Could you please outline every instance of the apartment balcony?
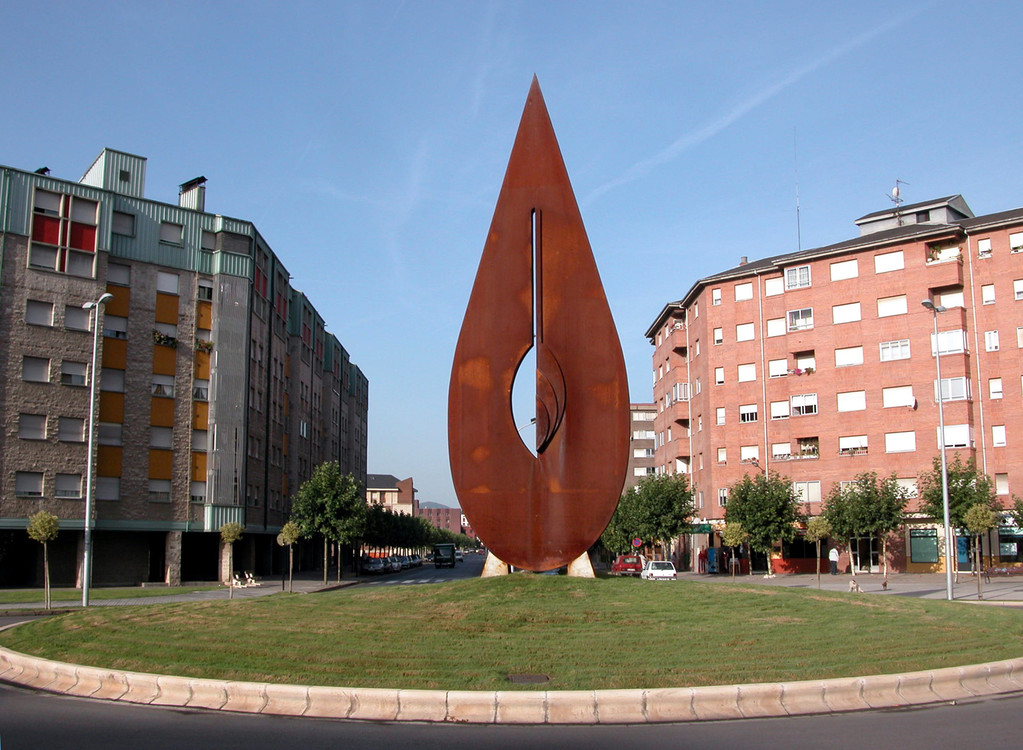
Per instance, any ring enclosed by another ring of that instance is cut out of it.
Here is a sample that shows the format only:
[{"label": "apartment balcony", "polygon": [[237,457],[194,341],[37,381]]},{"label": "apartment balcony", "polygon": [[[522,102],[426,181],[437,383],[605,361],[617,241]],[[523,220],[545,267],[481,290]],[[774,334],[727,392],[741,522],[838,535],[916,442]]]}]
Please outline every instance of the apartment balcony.
[{"label": "apartment balcony", "polygon": [[685,356],[688,346],[687,331],[685,326],[681,322],[677,322],[670,332],[668,338],[668,344],[674,352],[680,355]]},{"label": "apartment balcony", "polygon": [[961,255],[946,259],[939,257],[927,261],[927,283],[930,288],[959,287],[963,286],[963,264]]},{"label": "apartment balcony", "polygon": [[669,413],[669,418],[676,423],[688,425],[690,420],[690,405],[688,400],[675,400],[667,410]]},{"label": "apartment balcony", "polygon": [[239,505],[233,505],[229,506],[221,505],[206,505],[204,508],[204,531],[218,531],[224,523],[234,522],[244,525],[244,508]]}]

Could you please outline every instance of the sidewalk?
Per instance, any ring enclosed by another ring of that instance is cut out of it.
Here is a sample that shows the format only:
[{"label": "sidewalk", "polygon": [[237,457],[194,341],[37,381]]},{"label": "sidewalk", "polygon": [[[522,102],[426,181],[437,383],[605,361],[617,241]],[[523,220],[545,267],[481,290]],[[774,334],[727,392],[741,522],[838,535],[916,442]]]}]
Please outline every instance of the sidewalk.
[{"label": "sidewalk", "polygon": [[[160,595],[113,599],[97,599],[95,594],[103,588],[91,588],[90,606],[137,606],[164,603],[198,601],[227,600],[233,595],[226,585],[219,588],[172,595]],[[337,583],[335,574],[330,575],[327,585],[323,584],[322,573],[296,575],[293,581],[293,592],[297,594],[330,590],[356,584],[360,579],[348,577]],[[286,581],[283,586],[279,579],[262,580],[258,586],[234,588],[233,599],[243,599],[264,596],[289,590]],[[51,610],[69,610],[81,608],[81,590],[77,589],[73,600],[64,599],[70,590],[62,588],[51,593]],[[43,609],[43,593],[40,589],[38,602],[12,603],[0,603],[0,613],[18,611]],[[194,583],[196,587],[212,585],[208,583]]]},{"label": "sidewalk", "polygon": [[[864,594],[872,594],[946,600],[946,578],[944,573],[930,574],[889,573],[887,579],[887,590],[883,588],[884,575],[880,574],[834,575],[822,572],[820,579],[820,590],[850,592],[850,580],[855,580]],[[983,581],[983,603],[999,603],[1016,606],[1023,606],[1023,576],[992,576],[990,581]],[[779,574],[772,578],[766,578],[762,572],[751,575],[736,575],[735,583],[813,589],[817,589],[817,578],[815,574]],[[953,585],[953,600],[977,603],[978,599],[977,578],[967,573],[960,573],[958,583]],[[733,582],[731,576],[722,574],[701,574],[689,572],[679,572],[678,580],[695,581],[724,584]]]}]

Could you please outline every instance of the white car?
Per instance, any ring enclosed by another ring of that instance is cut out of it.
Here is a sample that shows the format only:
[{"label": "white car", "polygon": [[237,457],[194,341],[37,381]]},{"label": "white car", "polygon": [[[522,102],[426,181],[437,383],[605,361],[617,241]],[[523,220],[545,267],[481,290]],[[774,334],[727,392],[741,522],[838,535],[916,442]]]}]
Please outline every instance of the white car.
[{"label": "white car", "polygon": [[641,578],[647,580],[676,580],[676,571],[671,561],[660,561],[653,560],[647,561],[640,575]]}]

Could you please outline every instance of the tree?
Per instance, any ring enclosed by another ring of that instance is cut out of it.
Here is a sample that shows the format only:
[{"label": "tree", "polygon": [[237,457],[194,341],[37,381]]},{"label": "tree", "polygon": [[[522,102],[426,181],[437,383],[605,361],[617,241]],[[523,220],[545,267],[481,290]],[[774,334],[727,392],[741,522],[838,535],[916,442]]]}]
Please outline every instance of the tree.
[{"label": "tree", "polygon": [[[895,473],[881,480],[875,472],[862,472],[844,486],[834,485],[825,501],[823,514],[836,537],[847,539],[852,559],[852,540],[861,537],[877,538],[880,542],[885,577],[887,577],[887,536],[903,525],[908,492],[898,482]],[[850,564],[850,572],[855,575],[855,571]]]},{"label": "tree", "polygon": [[982,582],[983,574],[981,554],[981,539],[982,535],[998,525],[998,514],[991,508],[983,503],[978,503],[968,509],[964,516],[964,526],[974,537],[974,555],[978,592],[978,599],[982,599]]},{"label": "tree", "polygon": [[765,553],[768,567],[767,574],[772,575],[770,554],[773,544],[778,540],[791,541],[796,535],[796,524],[802,517],[800,502],[790,479],[772,473],[768,475],[758,473],[752,476],[748,474],[729,488],[725,517],[726,523],[739,523],[748,534],[750,548]]},{"label": "tree", "polygon": [[809,518],[804,536],[806,541],[816,543],[816,569],[817,587],[820,588],[820,574],[821,542],[832,534],[831,527],[827,519],[823,516],[817,516]]},{"label": "tree", "polygon": [[59,522],[57,516],[44,510],[40,510],[29,517],[27,532],[30,538],[42,544],[44,556],[44,608],[51,609],[51,586],[48,559],[48,543],[57,537],[59,530]]},{"label": "tree", "polygon": [[302,484],[292,503],[292,519],[299,528],[303,537],[309,537],[315,534],[322,535],[324,543],[324,584],[327,584],[329,543],[333,542],[338,545],[338,579],[342,578],[340,545],[355,545],[365,534],[368,510],[360,487],[351,474],[342,474],[337,461],[322,463],[315,468],[310,479]]},{"label": "tree", "polygon": [[721,534],[723,544],[733,549],[730,561],[731,575],[734,581],[735,573],[736,549],[748,540],[748,534],[739,522],[733,522],[725,524]]},{"label": "tree", "polygon": [[281,546],[288,546],[289,562],[288,578],[289,588],[289,593],[293,592],[293,545],[297,542],[301,535],[298,525],[292,521],[288,521],[282,527],[280,532],[277,537],[277,543]]},{"label": "tree", "polygon": [[226,549],[224,553],[226,561],[232,561],[227,572],[227,581],[229,589],[229,598],[233,598],[233,594],[234,584],[232,576],[233,570],[233,544],[241,539],[244,532],[244,528],[241,524],[232,521],[224,523],[219,529],[222,543]]},{"label": "tree", "polygon": [[615,513],[601,537],[609,551],[619,554],[628,550],[634,537],[661,544],[663,558],[670,559],[671,543],[676,537],[685,532],[694,513],[693,497],[686,476],[682,474],[645,476],[636,486],[622,495]]},{"label": "tree", "polygon": [[[998,506],[993,483],[987,475],[977,469],[975,461],[972,457],[964,461],[957,452],[952,461],[947,463],[947,480],[949,503],[949,520],[952,530],[965,527],[965,514],[973,506],[979,503],[996,510]],[[932,471],[919,477],[918,486],[921,499],[920,511],[935,519],[944,519],[941,473],[941,455],[933,457]],[[955,563],[958,555],[952,554],[953,564],[956,568],[955,573],[958,580],[958,569]],[[949,536],[953,536],[950,530],[946,530]]]}]

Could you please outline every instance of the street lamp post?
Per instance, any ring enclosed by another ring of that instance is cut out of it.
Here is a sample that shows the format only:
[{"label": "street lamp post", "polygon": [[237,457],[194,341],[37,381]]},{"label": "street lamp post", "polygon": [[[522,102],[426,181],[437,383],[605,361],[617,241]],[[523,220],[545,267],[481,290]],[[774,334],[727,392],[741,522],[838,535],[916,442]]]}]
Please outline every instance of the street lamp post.
[{"label": "street lamp post", "polygon": [[106,292],[96,300],[85,303],[83,309],[92,310],[93,343],[91,365],[87,452],[86,486],[83,547],[82,576],[82,606],[86,608],[89,604],[89,592],[91,581],[91,533],[93,509],[93,478],[96,400],[98,375],[97,365],[100,324],[100,308],[114,296]]},{"label": "street lamp post", "polygon": [[945,529],[945,557],[946,579],[946,594],[949,601],[953,601],[953,579],[952,556],[954,544],[954,535],[950,522],[950,507],[944,437],[943,400],[940,360],[941,352],[938,337],[937,315],[946,311],[944,306],[934,304],[929,298],[920,302],[923,306],[932,312],[934,328],[934,345],[937,379],[937,391],[939,419],[939,430],[938,445],[940,457],[943,513],[943,521]]}]

